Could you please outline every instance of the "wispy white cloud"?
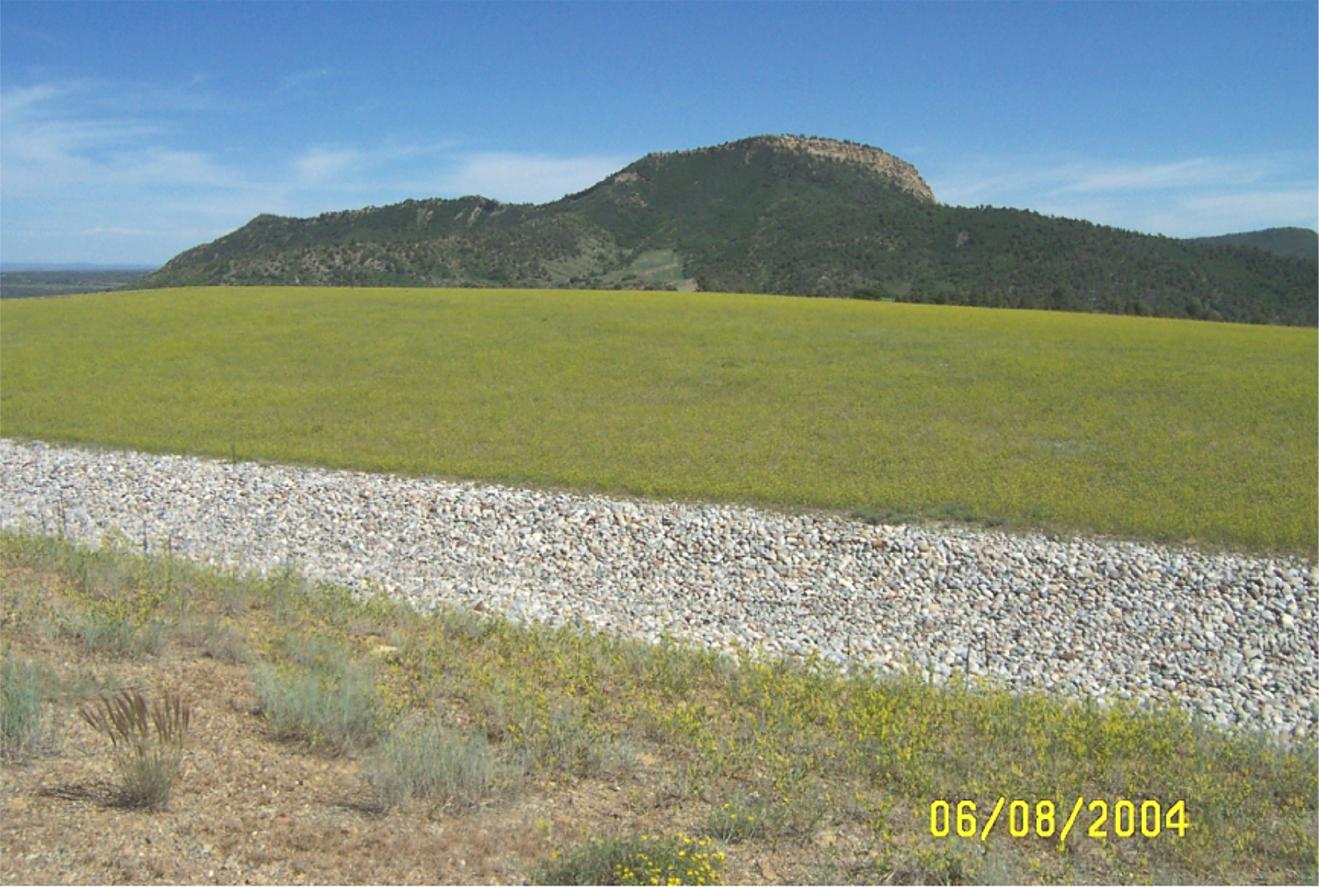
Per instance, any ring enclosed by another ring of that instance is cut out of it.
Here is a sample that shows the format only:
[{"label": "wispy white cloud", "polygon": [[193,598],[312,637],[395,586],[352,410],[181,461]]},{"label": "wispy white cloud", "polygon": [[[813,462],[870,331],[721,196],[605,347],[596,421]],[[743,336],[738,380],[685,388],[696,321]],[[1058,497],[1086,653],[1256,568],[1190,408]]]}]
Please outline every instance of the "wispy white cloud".
[{"label": "wispy white cloud", "polygon": [[26,109],[46,103],[71,91],[71,87],[52,84],[36,84],[28,87],[9,88],[0,93],[0,113],[7,116],[22,114]]},{"label": "wispy white cloud", "polygon": [[1233,161],[1211,158],[1195,158],[1176,162],[1138,165],[1120,165],[1103,168],[1078,170],[1079,178],[1056,189],[1058,193],[1090,193],[1110,191],[1141,191],[1210,186],[1253,184],[1268,174],[1267,165],[1257,161]]},{"label": "wispy white cloud", "polygon": [[1289,189],[1265,190],[1247,190],[1239,192],[1177,195],[1165,203],[1150,205],[1136,220],[1136,230],[1160,231],[1187,236],[1202,236],[1283,226],[1299,226],[1319,229],[1319,193],[1315,188],[1298,187]]},{"label": "wispy white cloud", "polygon": [[314,186],[337,180],[363,160],[363,153],[355,149],[320,147],[313,147],[306,150],[292,161],[294,180],[300,186]]},{"label": "wispy white cloud", "polygon": [[1243,216],[1257,216],[1272,212],[1280,212],[1285,215],[1303,216],[1315,214],[1318,195],[1314,188],[1293,188],[1280,190],[1266,190],[1224,194],[1213,194],[1184,198],[1184,204],[1189,210],[1233,214]]},{"label": "wispy white cloud", "polygon": [[133,112],[111,97],[106,86],[82,81],[7,88],[0,93],[0,199],[4,201],[3,242],[6,260],[149,261],[166,258],[190,231],[205,229],[211,236],[234,225],[221,218],[206,218],[194,208],[201,195],[256,197],[261,188],[239,169],[207,151],[179,143],[159,118]]},{"label": "wispy white cloud", "polygon": [[37,87],[5,92],[0,102],[0,193],[7,201],[66,195],[86,198],[115,189],[177,186],[214,188],[242,186],[242,175],[202,151],[177,148],[163,143],[163,130],[157,125],[127,117],[75,115],[60,105],[60,99],[80,94],[77,88]]},{"label": "wispy white cloud", "polygon": [[1091,194],[1105,192],[1138,191],[1252,185],[1275,176],[1287,174],[1295,165],[1295,158],[1272,155],[1263,157],[1231,158],[1202,157],[1168,162],[1141,164],[1118,164],[1089,160],[1026,157],[972,157],[960,162],[955,170],[940,179],[940,197],[946,202],[960,204],[975,203],[979,198],[1022,191],[1051,194]]},{"label": "wispy white cloud", "polygon": [[281,79],[277,88],[281,91],[290,91],[324,79],[333,75],[334,69],[327,67],[320,67],[294,72],[286,75]]},{"label": "wispy white cloud", "polygon": [[[411,197],[456,197],[475,192],[507,202],[548,201],[589,186],[632,159],[597,155],[555,156],[528,153],[464,151],[457,140],[401,141],[386,134],[373,144],[312,143],[281,153],[259,145],[260,154],[218,151],[182,120],[208,103],[204,94],[193,102],[184,88],[172,93],[165,113],[147,113],[148,101],[119,98],[114,83],[66,82],[11,87],[0,91],[0,187],[4,256],[7,261],[161,261],[188,247],[230,231],[262,212],[301,216],[371,204],[384,204]],[[319,70],[302,73],[307,77],[329,76]]]},{"label": "wispy white cloud", "polygon": [[77,231],[76,235],[88,237],[114,237],[137,238],[148,236],[154,236],[164,233],[159,229],[155,229],[139,227],[109,226],[97,226]]},{"label": "wispy white cloud", "polygon": [[1138,164],[1105,162],[1088,159],[1024,157],[973,157],[941,176],[932,176],[932,186],[942,202],[959,205],[994,205],[1026,208],[1052,215],[1084,219],[1129,229],[1178,236],[1195,236],[1283,225],[1319,226],[1319,187],[1316,183],[1313,160],[1285,153],[1236,157],[1206,156]]},{"label": "wispy white cloud", "polygon": [[606,177],[634,159],[605,155],[587,155],[559,157],[536,154],[507,152],[489,152],[469,155],[461,159],[457,166],[443,181],[445,191],[455,194],[478,194],[507,202],[547,202],[584,189]]}]

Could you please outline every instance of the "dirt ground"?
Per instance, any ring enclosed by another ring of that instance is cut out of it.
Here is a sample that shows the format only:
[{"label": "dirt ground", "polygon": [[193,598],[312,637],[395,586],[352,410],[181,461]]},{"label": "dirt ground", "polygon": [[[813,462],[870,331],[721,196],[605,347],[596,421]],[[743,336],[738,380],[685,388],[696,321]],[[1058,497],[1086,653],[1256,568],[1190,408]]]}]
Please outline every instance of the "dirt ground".
[{"label": "dirt ground", "polygon": [[[684,817],[682,803],[669,796],[660,768],[647,766],[646,755],[619,781],[585,779],[564,783],[525,780],[503,787],[476,809],[446,810],[415,803],[384,812],[374,809],[356,759],[312,753],[299,744],[272,740],[256,712],[247,666],[226,664],[173,645],[148,659],[99,661],[69,649],[33,648],[19,639],[12,652],[44,663],[70,691],[51,713],[53,734],[46,751],[19,763],[0,766],[0,882],[43,884],[118,883],[522,883],[556,851],[599,835],[676,829]],[[164,809],[149,811],[116,806],[110,743],[79,718],[76,702],[111,677],[116,686],[181,689],[192,702],[193,713],[182,775]],[[771,840],[741,845],[728,855],[723,879],[731,883],[820,878],[814,856],[820,848],[795,841]]]}]

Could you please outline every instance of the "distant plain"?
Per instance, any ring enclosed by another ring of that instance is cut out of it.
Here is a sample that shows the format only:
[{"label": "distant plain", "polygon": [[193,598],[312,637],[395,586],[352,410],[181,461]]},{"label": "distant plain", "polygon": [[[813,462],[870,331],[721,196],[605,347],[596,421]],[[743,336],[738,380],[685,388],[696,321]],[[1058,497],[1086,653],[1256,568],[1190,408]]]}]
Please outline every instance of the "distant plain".
[{"label": "distant plain", "polygon": [[706,293],[235,287],[173,289],[5,303],[0,331],[0,433],[13,437],[678,498],[743,501],[779,507],[838,509],[880,520],[944,520],[1313,554],[1316,535],[1317,330],[1097,315]]}]

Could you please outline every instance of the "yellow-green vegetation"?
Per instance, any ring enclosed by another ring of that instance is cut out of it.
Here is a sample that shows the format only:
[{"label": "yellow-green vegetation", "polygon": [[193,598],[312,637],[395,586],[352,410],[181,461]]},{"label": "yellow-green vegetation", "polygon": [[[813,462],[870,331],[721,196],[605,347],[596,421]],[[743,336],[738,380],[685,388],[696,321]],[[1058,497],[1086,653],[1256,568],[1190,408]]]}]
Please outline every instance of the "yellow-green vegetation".
[{"label": "yellow-green vegetation", "polygon": [[279,288],[182,289],[6,303],[3,309],[0,403],[4,435],[135,448],[678,497],[855,510],[884,516],[944,518],[1311,552],[1316,539],[1316,330],[1038,312],[697,293]]},{"label": "yellow-green vegetation", "polygon": [[[1,625],[4,640],[44,630],[61,637],[54,613],[87,605],[111,589],[134,606],[155,610],[165,627],[165,647],[197,636],[182,629],[187,620],[212,620],[242,635],[251,673],[339,675],[361,670],[361,699],[344,710],[372,710],[378,730],[357,736],[363,789],[378,807],[421,802],[461,816],[474,804],[489,818],[527,792],[545,792],[560,807],[588,786],[603,786],[620,824],[565,838],[524,874],[562,882],[579,876],[593,882],[714,881],[720,852],[732,880],[777,879],[762,867],[772,860],[779,878],[853,882],[1313,882],[1316,875],[1316,743],[1285,746],[1262,735],[1229,734],[1179,713],[1007,692],[963,683],[940,688],[917,680],[842,674],[825,664],[725,657],[668,643],[652,646],[577,630],[521,625],[455,608],[424,615],[381,596],[358,600],[342,588],[310,585],[293,574],[253,577],[214,573],[180,562],[5,533],[0,536],[0,601],[11,616]],[[1105,841],[1089,836],[1095,818],[1087,813],[1060,851],[1057,833],[1076,799],[1157,803],[1167,812],[1183,802],[1185,834],[1121,837],[1110,818]],[[1010,812],[987,839],[957,837],[959,802],[975,801],[981,827],[998,798],[1054,805],[1054,837],[1012,837]],[[953,834],[931,835],[931,803],[950,802]],[[40,569],[59,577],[38,593],[15,579]],[[274,743],[281,734],[258,705],[249,715]],[[319,756],[340,748],[285,742],[283,747]],[[230,707],[230,700],[193,697],[197,706]]]},{"label": "yellow-green vegetation", "polygon": [[725,854],[717,849],[710,838],[680,834],[673,836],[645,835],[593,840],[554,861],[537,874],[536,884],[588,884],[633,885],[706,885],[722,883],[720,876]]}]

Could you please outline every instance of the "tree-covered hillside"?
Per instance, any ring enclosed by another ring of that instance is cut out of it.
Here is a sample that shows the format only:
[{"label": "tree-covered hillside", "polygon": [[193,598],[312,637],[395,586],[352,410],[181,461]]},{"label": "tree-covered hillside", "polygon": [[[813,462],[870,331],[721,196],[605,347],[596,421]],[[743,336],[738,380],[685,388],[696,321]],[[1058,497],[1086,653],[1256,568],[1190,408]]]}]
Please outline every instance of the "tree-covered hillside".
[{"label": "tree-covered hillside", "polygon": [[149,285],[278,284],[656,288],[843,296],[992,306],[1027,307],[1310,325],[1317,323],[1317,262],[1238,245],[1150,236],[1016,209],[940,206],[915,168],[893,156],[863,145],[797,137],[759,137],[694,151],[648,155],[585,191],[545,205],[507,205],[479,197],[419,200],[301,219],[262,216],[225,237],[182,253],[149,279]]}]

